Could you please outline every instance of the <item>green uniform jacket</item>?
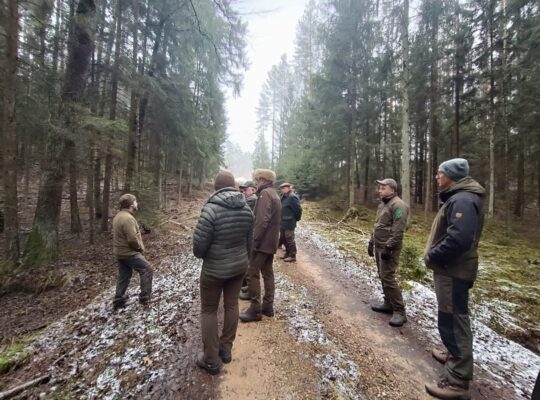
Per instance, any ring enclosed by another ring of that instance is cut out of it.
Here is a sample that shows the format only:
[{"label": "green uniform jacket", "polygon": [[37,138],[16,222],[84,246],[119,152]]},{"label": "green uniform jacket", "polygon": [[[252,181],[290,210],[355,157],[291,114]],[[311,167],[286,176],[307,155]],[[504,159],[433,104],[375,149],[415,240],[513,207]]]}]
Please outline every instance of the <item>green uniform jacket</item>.
[{"label": "green uniform jacket", "polygon": [[406,230],[409,214],[409,206],[396,195],[394,197],[382,200],[378,208],[372,236],[375,247],[380,248],[386,247],[392,250],[401,250],[404,232]]},{"label": "green uniform jacket", "polygon": [[202,269],[204,273],[218,279],[229,279],[245,273],[248,266],[248,259],[251,252],[253,227],[253,214],[242,194],[232,187],[226,187],[212,194],[203,208],[194,232],[193,241],[193,252],[196,257],[203,259]]},{"label": "green uniform jacket", "polygon": [[478,268],[478,258],[477,249],[484,223],[483,209],[483,199],[486,191],[480,184],[470,177],[465,177],[440,193],[440,198],[443,204],[433,222],[429,239],[426,248],[425,258],[427,267],[433,269],[435,273],[472,282],[476,279]]},{"label": "green uniform jacket", "polygon": [[116,215],[113,220],[113,254],[119,259],[124,259],[144,252],[144,247],[139,226],[133,215],[126,209],[121,209]]}]

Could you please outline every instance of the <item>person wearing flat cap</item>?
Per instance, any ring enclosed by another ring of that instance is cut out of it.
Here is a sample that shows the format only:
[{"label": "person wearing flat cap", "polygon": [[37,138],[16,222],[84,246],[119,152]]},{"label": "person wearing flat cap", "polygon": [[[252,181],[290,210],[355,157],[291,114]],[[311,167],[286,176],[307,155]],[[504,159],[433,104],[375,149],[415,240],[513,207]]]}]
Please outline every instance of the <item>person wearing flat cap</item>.
[{"label": "person wearing flat cap", "polygon": [[302,214],[302,208],[299,199],[292,189],[292,185],[287,182],[280,184],[281,196],[281,209],[282,207],[281,219],[280,236],[279,245],[283,244],[285,247],[285,253],[281,258],[286,262],[295,262],[296,260],[297,249],[295,241],[295,230],[297,222],[300,221]]},{"label": "person wearing flat cap", "polygon": [[397,195],[397,182],[393,179],[389,179],[377,180],[379,197],[381,201],[376,214],[376,220],[368,248],[368,253],[371,257],[375,257],[379,276],[381,280],[384,298],[383,303],[371,305],[372,310],[378,312],[392,314],[389,324],[395,327],[401,326],[407,321],[404,302],[399,284],[396,275],[404,234],[407,224],[409,213],[409,206]]},{"label": "person wearing flat cap", "polygon": [[433,270],[433,278],[438,305],[438,328],[445,350],[433,349],[432,354],[435,359],[445,365],[444,373],[438,382],[426,385],[427,392],[433,396],[442,399],[459,399],[470,398],[469,385],[473,378],[473,339],[468,311],[468,295],[477,277],[478,265],[478,257],[477,250],[483,227],[483,206],[485,190],[478,182],[469,176],[469,165],[467,159],[456,158],[444,162],[439,166],[436,179],[442,204],[433,222],[425,253],[424,260],[427,267]]},{"label": "person wearing flat cap", "polygon": [[243,193],[245,197],[247,203],[251,209],[253,211],[255,207],[255,204],[257,200],[257,196],[256,194],[257,190],[257,186],[253,181],[249,180],[244,183],[244,184],[240,186],[240,189],[243,189]]}]

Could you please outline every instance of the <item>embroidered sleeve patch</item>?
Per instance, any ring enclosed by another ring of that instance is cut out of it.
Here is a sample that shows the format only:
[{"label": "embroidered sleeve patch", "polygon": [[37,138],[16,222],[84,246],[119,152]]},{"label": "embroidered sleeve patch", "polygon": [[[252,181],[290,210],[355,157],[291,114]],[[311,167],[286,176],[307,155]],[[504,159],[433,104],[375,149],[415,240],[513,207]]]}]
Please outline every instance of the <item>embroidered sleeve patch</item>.
[{"label": "embroidered sleeve patch", "polygon": [[402,209],[398,208],[394,211],[394,217],[397,218],[401,218],[403,214],[403,213]]},{"label": "embroidered sleeve patch", "polygon": [[457,219],[459,219],[463,217],[463,213],[459,212],[457,212],[455,216],[456,216]]}]

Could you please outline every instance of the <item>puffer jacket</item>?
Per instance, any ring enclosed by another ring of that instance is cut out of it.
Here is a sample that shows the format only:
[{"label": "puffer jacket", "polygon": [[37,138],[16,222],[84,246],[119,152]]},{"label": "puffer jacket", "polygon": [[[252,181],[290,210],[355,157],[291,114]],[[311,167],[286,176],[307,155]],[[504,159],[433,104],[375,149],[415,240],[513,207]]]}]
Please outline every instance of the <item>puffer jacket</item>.
[{"label": "puffer jacket", "polygon": [[392,250],[398,250],[402,248],[403,237],[407,226],[409,215],[409,208],[407,204],[395,194],[393,197],[382,199],[377,211],[372,238],[376,247],[380,249],[386,247]]},{"label": "puffer jacket", "polygon": [[431,231],[426,248],[425,260],[427,266],[439,274],[472,282],[476,279],[478,268],[478,258],[477,249],[483,227],[484,219],[482,207],[485,194],[485,189],[476,181],[470,177],[465,177],[440,193],[440,198],[443,203],[432,225]]},{"label": "puffer jacket", "polygon": [[220,279],[229,279],[245,273],[247,269],[249,256],[251,252],[254,217],[242,194],[233,188],[227,187],[213,193],[204,206],[194,232],[193,241],[193,252],[196,257],[203,259],[203,272],[208,275]]}]

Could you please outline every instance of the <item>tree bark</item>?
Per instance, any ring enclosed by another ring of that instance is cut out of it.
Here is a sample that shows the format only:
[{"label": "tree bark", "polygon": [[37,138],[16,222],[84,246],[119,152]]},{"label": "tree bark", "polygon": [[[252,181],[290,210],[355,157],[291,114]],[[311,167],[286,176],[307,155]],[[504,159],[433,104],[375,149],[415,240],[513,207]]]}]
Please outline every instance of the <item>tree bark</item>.
[{"label": "tree bark", "polygon": [[[122,0],[117,0],[116,21],[115,46],[114,61],[111,78],[111,100],[109,114],[109,120],[116,120],[119,73],[120,63],[120,53],[122,45]],[[110,201],[110,196],[112,173],[112,166],[113,160],[111,146],[112,148],[112,143],[109,144],[105,159],[105,173],[103,191],[102,216],[101,225],[101,231],[106,232],[108,229],[108,224]]]},{"label": "tree bark", "polygon": [[67,145],[68,158],[69,166],[69,176],[70,198],[70,211],[71,233],[80,233],[82,230],[79,211],[78,202],[77,177],[77,165],[76,152],[75,145],[73,141],[69,141]]},{"label": "tree bark", "polygon": [[4,187],[5,194],[4,215],[5,247],[5,259],[14,263],[18,261],[20,252],[17,186],[17,173],[18,169],[17,156],[16,106],[17,63],[19,20],[18,0],[8,0],[7,4],[8,10],[6,36],[5,70],[3,89],[3,138],[2,142],[3,152]]},{"label": "tree bark", "polygon": [[408,32],[409,20],[409,0],[403,0],[402,32],[402,49],[403,47],[402,60],[403,65],[402,74],[402,115],[401,138],[401,176],[402,198],[405,203],[410,204],[410,159],[409,118],[409,98],[408,94],[409,82],[409,36]]},{"label": "tree bark", "polygon": [[50,130],[47,146],[47,154],[43,165],[42,176],[33,226],[25,251],[25,264],[30,266],[46,264],[57,257],[59,248],[58,237],[59,220],[62,200],[62,191],[66,173],[65,163],[67,159],[70,142],[74,140],[74,135],[75,124],[73,120],[74,108],[80,100],[83,91],[85,75],[89,65],[92,49],[93,19],[95,15],[95,5],[93,0],[81,0],[78,4],[75,18],[71,22],[73,26],[69,31],[68,54],[65,79],[62,93],[60,113],[61,131]]}]

